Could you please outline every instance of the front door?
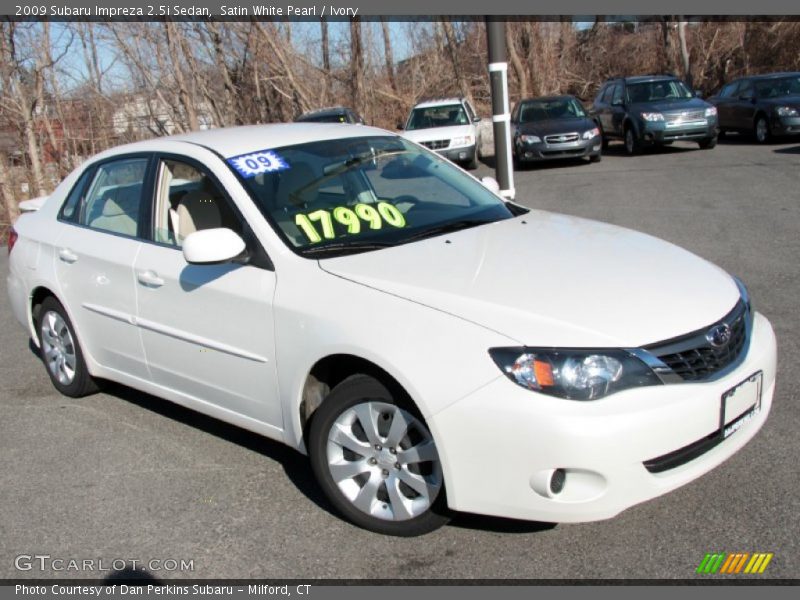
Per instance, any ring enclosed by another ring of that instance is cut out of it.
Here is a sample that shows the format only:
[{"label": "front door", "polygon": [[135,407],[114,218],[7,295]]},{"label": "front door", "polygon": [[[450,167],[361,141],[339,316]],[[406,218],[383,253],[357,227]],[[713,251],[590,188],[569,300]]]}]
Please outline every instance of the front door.
[{"label": "front door", "polygon": [[153,204],[151,243],[144,243],[135,262],[135,276],[138,302],[137,323],[140,329],[146,357],[154,382],[191,398],[282,429],[282,414],[277,392],[272,305],[276,282],[275,271],[243,262],[209,265],[190,265],[184,258],[181,248],[186,237],[196,230],[224,227],[231,229],[253,244],[247,225],[220,182],[220,178],[232,174],[215,173],[189,157],[162,157],[157,165],[155,200]]}]

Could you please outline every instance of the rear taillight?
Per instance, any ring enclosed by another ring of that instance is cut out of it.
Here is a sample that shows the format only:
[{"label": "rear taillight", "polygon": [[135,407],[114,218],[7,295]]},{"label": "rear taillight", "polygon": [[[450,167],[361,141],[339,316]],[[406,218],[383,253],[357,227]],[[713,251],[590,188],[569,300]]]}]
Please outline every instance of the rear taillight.
[{"label": "rear taillight", "polygon": [[18,233],[12,228],[14,227],[9,227],[7,239],[7,243],[8,253],[10,254],[18,238]]}]

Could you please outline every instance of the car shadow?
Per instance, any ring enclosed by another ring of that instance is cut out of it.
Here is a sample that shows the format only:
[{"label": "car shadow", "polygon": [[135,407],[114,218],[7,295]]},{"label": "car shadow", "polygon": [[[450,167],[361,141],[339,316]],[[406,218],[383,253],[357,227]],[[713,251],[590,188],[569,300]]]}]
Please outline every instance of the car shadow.
[{"label": "car shadow", "polygon": [[[214,418],[118,383],[102,380],[101,385],[102,392],[151,412],[197,429],[218,438],[259,454],[280,464],[288,478],[300,492],[321,509],[338,519],[342,518],[327,499],[314,478],[308,458],[286,445]],[[557,524],[526,521],[458,512],[453,512],[450,526],[458,528],[503,533],[533,533],[553,529]],[[116,575],[118,581],[129,579],[146,579],[149,575],[136,571],[122,571]]]},{"label": "car shadow", "polygon": [[454,513],[449,525],[456,528],[462,529],[477,530],[498,533],[524,534],[537,533],[552,530],[557,526],[557,523],[552,523],[520,520],[500,517],[496,517],[469,513]]},{"label": "car shadow", "polygon": [[171,402],[114,382],[102,381],[102,392],[164,417],[192,427],[221,439],[257,453],[280,464],[289,479],[301,493],[323,510],[338,517],[336,512],[314,480],[310,464],[307,457],[286,445]]},{"label": "car shadow", "polygon": [[772,151],[776,153],[787,154],[800,154],[800,145],[794,146],[779,148]]}]

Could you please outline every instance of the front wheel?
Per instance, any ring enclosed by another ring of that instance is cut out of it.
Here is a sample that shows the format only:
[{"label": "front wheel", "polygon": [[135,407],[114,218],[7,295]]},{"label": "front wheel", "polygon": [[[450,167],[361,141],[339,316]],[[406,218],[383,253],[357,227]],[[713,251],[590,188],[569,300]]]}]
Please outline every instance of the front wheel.
[{"label": "front wheel", "polygon": [[702,139],[698,142],[700,149],[712,149],[716,146],[717,142],[717,138],[716,136],[709,138]]},{"label": "front wheel", "polygon": [[71,321],[62,305],[53,296],[44,300],[38,311],[36,322],[40,348],[40,355],[53,384],[59,392],[70,397],[81,397],[97,391],[98,387],[88,370]]},{"label": "front wheel", "polygon": [[627,127],[625,130],[624,139],[625,151],[628,156],[633,156],[639,152],[640,146],[634,131],[632,127]]},{"label": "front wheel", "polygon": [[754,134],[757,142],[761,144],[767,143],[770,138],[770,134],[769,125],[766,118],[762,115],[757,118],[754,127]]},{"label": "front wheel", "polygon": [[399,536],[415,536],[433,531],[447,522],[445,493],[441,465],[433,437],[417,410],[402,398],[397,398],[379,381],[367,375],[354,375],[336,386],[314,415],[309,432],[309,453],[314,474],[325,494],[340,513],[354,524],[377,533]]},{"label": "front wheel", "polygon": [[589,161],[592,163],[596,163],[601,161],[602,157],[602,155],[598,153],[599,154],[591,155],[589,157]]}]

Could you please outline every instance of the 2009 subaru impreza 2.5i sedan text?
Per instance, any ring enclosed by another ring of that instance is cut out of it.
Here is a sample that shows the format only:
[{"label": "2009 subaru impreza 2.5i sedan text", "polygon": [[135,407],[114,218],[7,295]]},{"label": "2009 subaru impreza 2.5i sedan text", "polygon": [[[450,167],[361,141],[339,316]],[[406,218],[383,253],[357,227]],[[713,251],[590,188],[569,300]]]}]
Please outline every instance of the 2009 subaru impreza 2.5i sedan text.
[{"label": "2009 subaru impreza 2.5i sedan text", "polygon": [[215,130],[132,144],[100,154],[70,175],[38,210],[19,217],[10,240],[9,294],[16,317],[29,329],[56,389],[76,397],[95,390],[95,379],[113,380],[224,420],[306,451],[319,484],[341,514],[362,527],[392,535],[420,535],[446,522],[448,509],[540,521],[577,522],[608,518],[633,505],[680,487],[723,462],[753,438],[769,413],[775,384],[776,342],[768,320],[753,310],[744,286],[722,270],[673,245],[620,227],[525,208],[502,200],[485,185],[441,157],[393,134],[366,126],[292,124]]}]

